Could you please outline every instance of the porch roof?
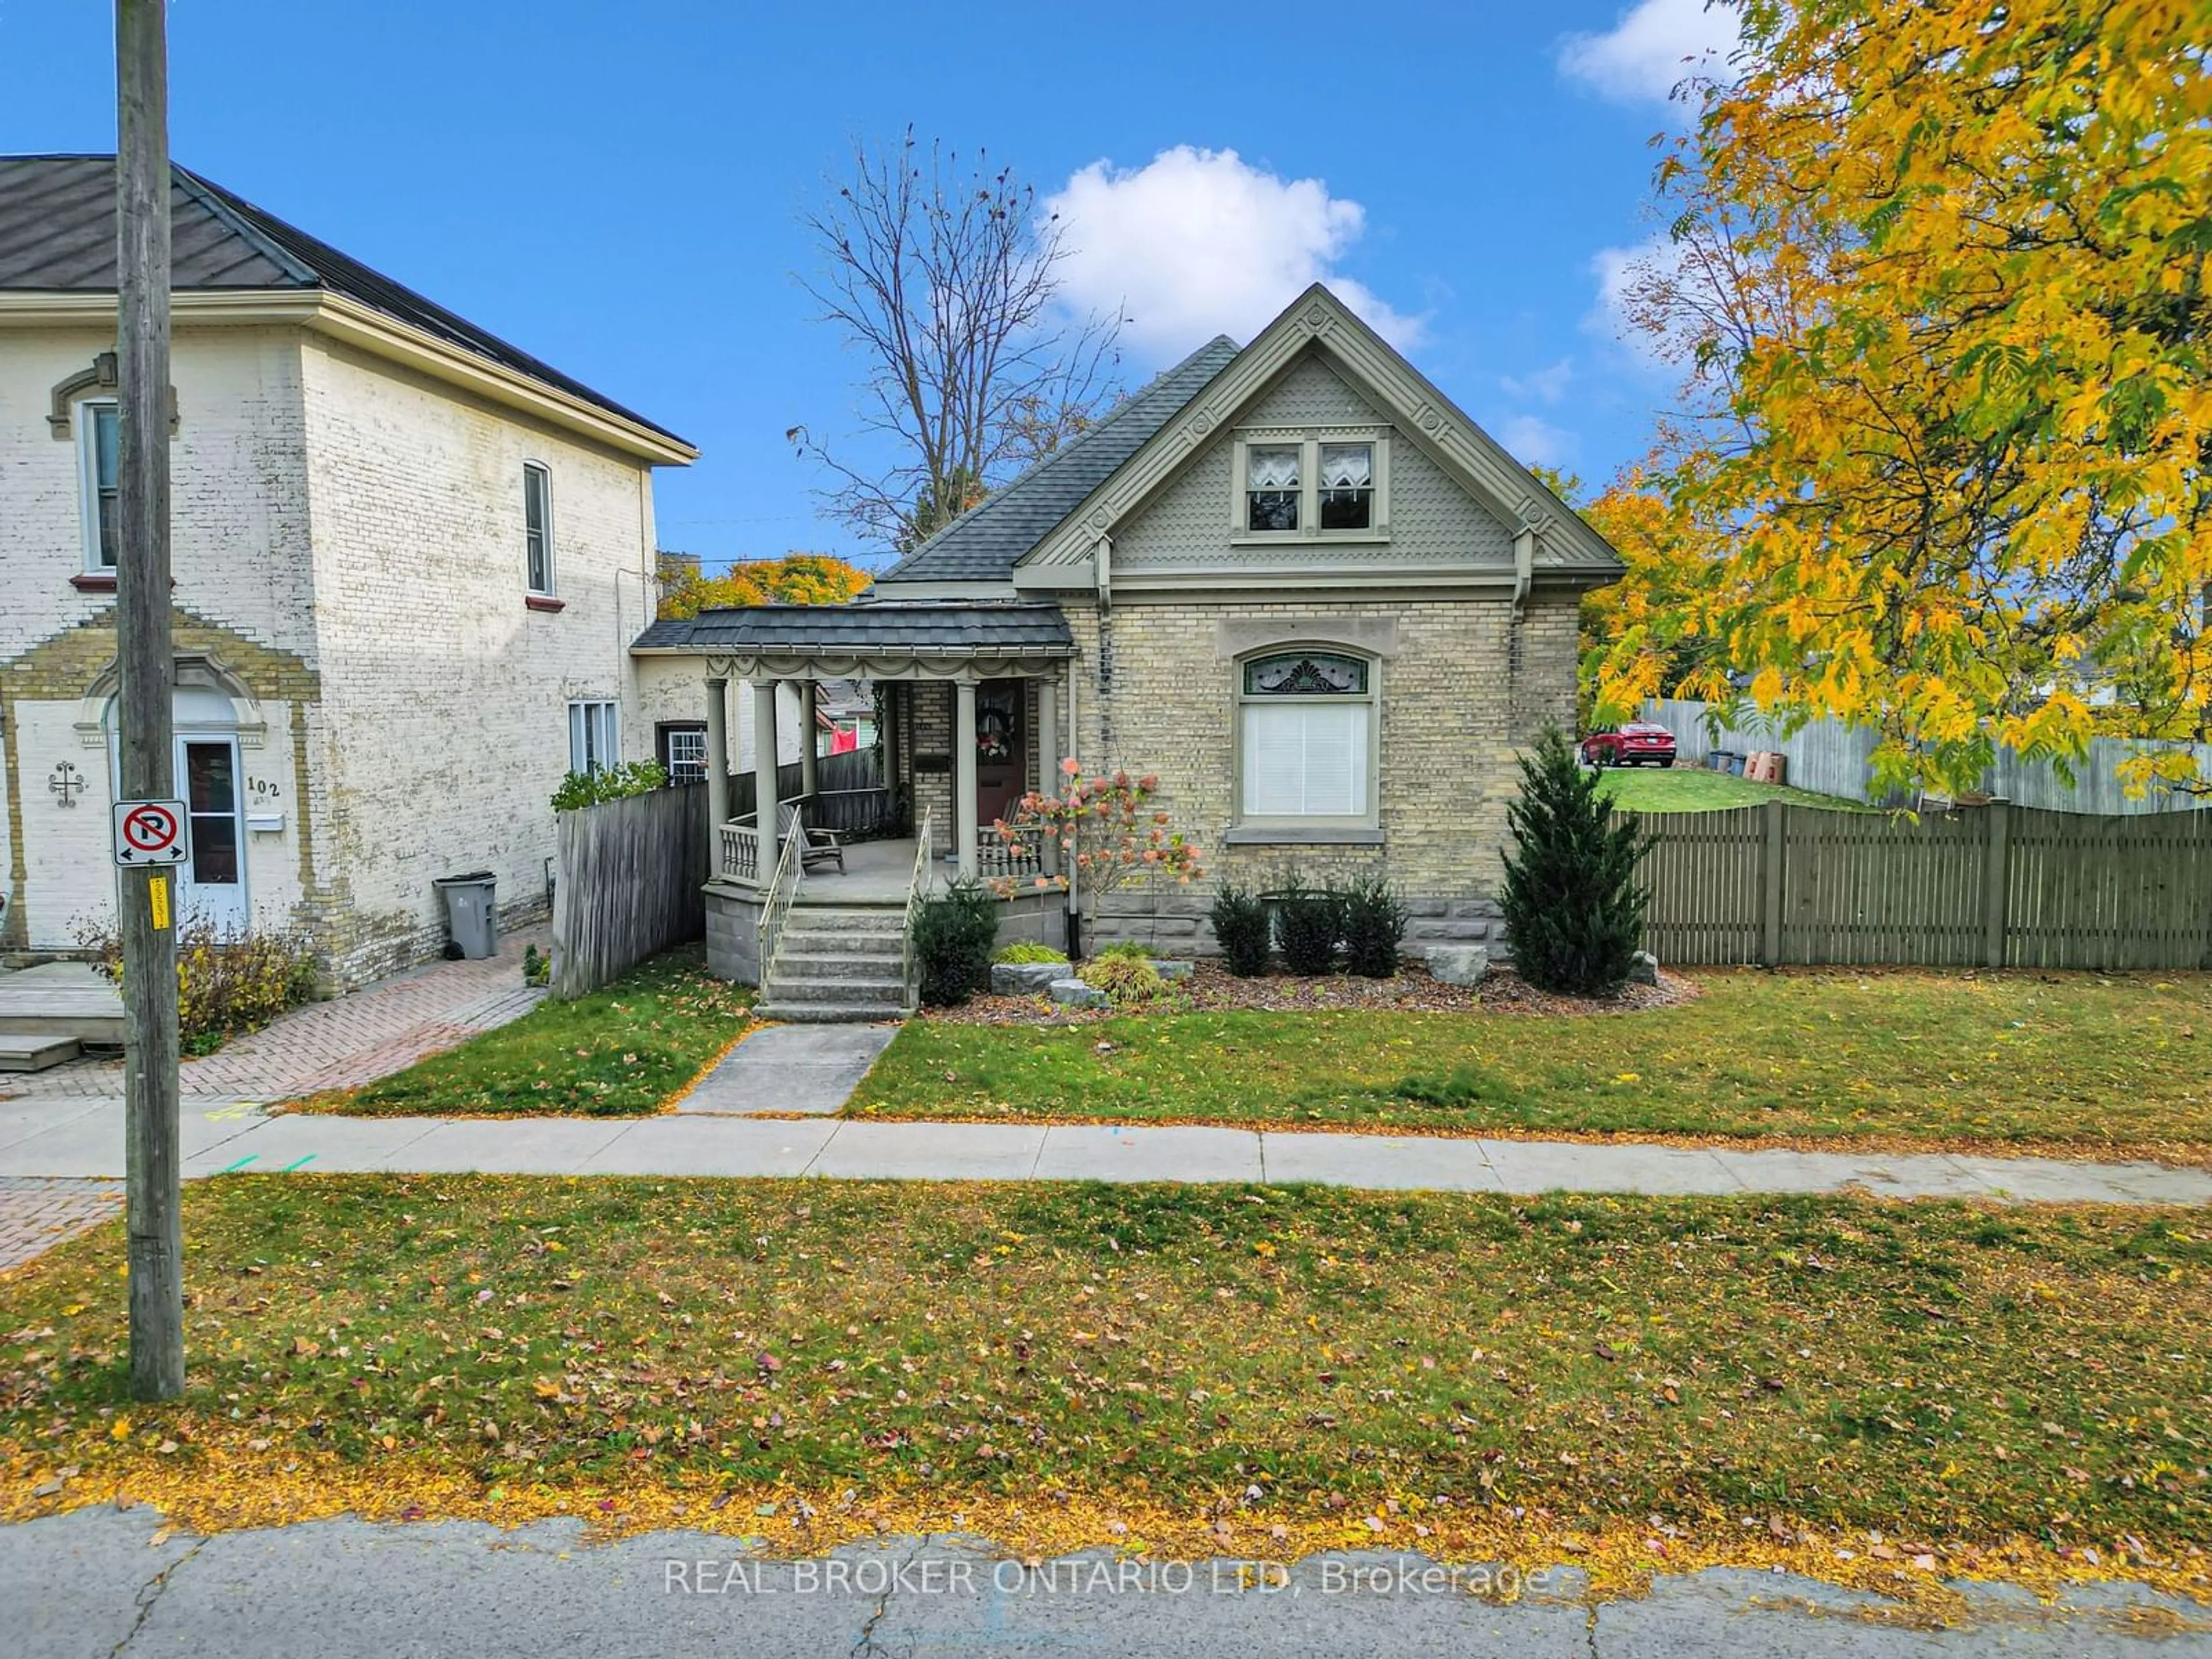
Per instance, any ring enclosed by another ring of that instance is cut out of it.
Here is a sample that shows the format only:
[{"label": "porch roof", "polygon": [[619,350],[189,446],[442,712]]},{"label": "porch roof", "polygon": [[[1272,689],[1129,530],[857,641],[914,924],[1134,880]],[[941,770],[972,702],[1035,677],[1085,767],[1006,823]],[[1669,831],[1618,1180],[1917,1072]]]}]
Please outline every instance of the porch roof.
[{"label": "porch roof", "polygon": [[762,657],[904,655],[939,658],[1070,656],[1074,652],[1072,634],[1059,605],[1033,601],[895,601],[861,599],[839,605],[808,605],[775,604],[703,611],[693,617],[658,620],[640,635],[631,647],[635,653]]}]

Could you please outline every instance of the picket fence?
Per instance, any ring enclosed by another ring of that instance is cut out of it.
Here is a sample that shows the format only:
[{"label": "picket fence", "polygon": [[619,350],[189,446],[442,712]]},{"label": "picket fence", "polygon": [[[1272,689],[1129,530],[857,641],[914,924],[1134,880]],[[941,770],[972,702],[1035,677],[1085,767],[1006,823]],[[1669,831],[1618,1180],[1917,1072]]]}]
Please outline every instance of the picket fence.
[{"label": "picket fence", "polygon": [[1650,894],[1647,945],[1668,965],[1795,964],[1968,966],[2112,970],[2212,968],[2212,813],[2095,817],[1998,805],[1911,817],[1847,812],[1771,803],[1719,811],[1635,814],[1650,838],[1643,872]]}]

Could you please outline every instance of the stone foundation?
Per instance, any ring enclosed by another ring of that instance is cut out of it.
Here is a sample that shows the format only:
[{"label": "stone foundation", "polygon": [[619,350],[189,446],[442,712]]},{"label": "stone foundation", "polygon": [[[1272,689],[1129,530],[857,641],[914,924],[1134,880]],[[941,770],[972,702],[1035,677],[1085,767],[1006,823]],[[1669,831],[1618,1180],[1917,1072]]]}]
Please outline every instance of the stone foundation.
[{"label": "stone foundation", "polygon": [[[1161,947],[1178,954],[1215,956],[1220,952],[1207,916],[1212,896],[1188,890],[1153,898],[1148,896],[1112,897],[1097,911],[1082,918],[1082,945],[1087,955],[1115,943],[1133,942]],[[1403,940],[1405,955],[1422,959],[1432,945],[1486,945],[1495,961],[1510,958],[1501,911],[1495,901],[1486,898],[1410,898],[1404,900],[1409,916]]]},{"label": "stone foundation", "polygon": [[1000,902],[1000,917],[996,939],[998,947],[1016,943],[1036,943],[1065,952],[1067,943],[1066,895],[1056,890],[1040,894],[1026,894]]},{"label": "stone foundation", "polygon": [[738,888],[710,881],[704,889],[708,969],[715,977],[738,983],[757,986],[760,979],[760,925],[764,906],[756,890]]}]

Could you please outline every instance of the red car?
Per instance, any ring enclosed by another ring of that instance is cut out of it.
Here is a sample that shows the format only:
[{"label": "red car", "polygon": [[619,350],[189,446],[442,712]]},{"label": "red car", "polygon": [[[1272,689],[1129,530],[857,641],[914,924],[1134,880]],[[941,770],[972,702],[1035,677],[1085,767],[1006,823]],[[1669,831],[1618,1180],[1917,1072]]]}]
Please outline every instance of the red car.
[{"label": "red car", "polygon": [[1585,763],[1598,768],[1653,763],[1663,767],[1673,767],[1676,757],[1676,741],[1669,729],[1652,723],[1633,722],[1594,731],[1581,743],[1581,753]]}]

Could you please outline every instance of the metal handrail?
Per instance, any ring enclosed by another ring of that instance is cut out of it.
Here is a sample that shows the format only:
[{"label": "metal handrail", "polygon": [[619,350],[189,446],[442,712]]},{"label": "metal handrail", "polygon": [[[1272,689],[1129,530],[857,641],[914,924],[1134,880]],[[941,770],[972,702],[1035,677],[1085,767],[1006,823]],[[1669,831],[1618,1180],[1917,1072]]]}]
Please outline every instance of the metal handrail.
[{"label": "metal handrail", "polygon": [[925,809],[917,833],[916,854],[909,884],[902,935],[902,982],[906,988],[909,1006],[918,1006],[919,999],[914,970],[913,931],[928,882],[933,809]]},{"label": "metal handrail", "polygon": [[792,833],[782,839],[775,870],[765,895],[759,928],[760,983],[764,988],[769,981],[785,923],[794,902],[801,872],[801,860],[798,848],[804,837],[804,829],[795,821]]}]

